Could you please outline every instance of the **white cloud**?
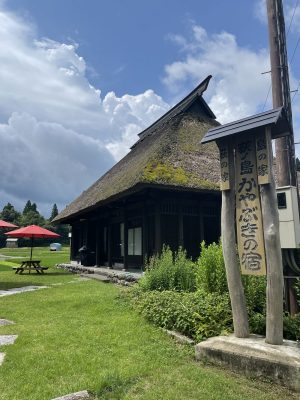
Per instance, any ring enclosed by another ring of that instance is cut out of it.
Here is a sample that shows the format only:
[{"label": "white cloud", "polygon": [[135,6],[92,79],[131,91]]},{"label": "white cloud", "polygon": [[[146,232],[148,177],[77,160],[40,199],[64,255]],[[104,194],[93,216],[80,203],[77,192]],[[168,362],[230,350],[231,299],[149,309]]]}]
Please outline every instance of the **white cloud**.
[{"label": "white cloud", "polygon": [[136,134],[166,111],[169,106],[150,89],[136,96],[125,95],[119,98],[112,92],[101,98],[101,91],[90,84],[86,76],[87,67],[85,61],[78,53],[77,45],[56,42],[48,38],[39,38],[34,27],[26,21],[7,11],[0,1],[0,58],[1,62],[0,77],[0,144],[1,150],[0,169],[1,206],[8,200],[20,208],[28,198],[38,203],[43,212],[49,212],[49,204],[56,202],[62,207],[71,201],[110,167],[113,163],[127,152],[129,148],[137,139]]},{"label": "white cloud", "polygon": [[183,45],[184,55],[182,59],[166,66],[164,81],[167,86],[172,90],[180,91],[184,85],[194,86],[206,76],[212,74],[213,80],[206,95],[210,105],[220,122],[228,122],[256,112],[261,110],[270,83],[269,77],[260,73],[269,69],[269,53],[264,49],[257,52],[239,46],[234,35],[227,32],[210,35],[200,26],[192,26],[192,34],[189,39],[176,37],[176,42]]},{"label": "white cloud", "polygon": [[267,11],[266,0],[256,0],[255,4],[254,5],[254,14],[258,20],[264,24],[268,23],[267,22]]}]

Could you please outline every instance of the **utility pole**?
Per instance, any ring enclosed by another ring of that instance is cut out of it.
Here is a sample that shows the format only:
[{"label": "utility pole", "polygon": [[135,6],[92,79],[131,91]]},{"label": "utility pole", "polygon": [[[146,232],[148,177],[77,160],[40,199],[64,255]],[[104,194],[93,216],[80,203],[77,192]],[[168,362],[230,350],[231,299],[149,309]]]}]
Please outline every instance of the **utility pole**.
[{"label": "utility pole", "polygon": [[273,104],[274,108],[284,106],[287,113],[287,117],[291,127],[291,132],[289,136],[278,139],[275,142],[277,177],[278,186],[296,186],[297,180],[295,161],[294,138],[292,120],[292,115],[289,80],[287,52],[286,45],[285,25],[284,18],[282,0],[267,0],[267,7],[269,34],[270,55],[271,67],[272,92]]},{"label": "utility pole", "polygon": [[[285,27],[283,8],[282,0],[267,0],[267,8],[269,35],[270,56],[271,66],[272,93],[273,105],[274,108],[284,106],[286,111],[288,120],[290,124],[290,135],[282,138],[276,139],[275,144],[276,159],[277,183],[279,187],[286,186],[295,186],[298,192],[295,152],[290,91],[287,53]],[[297,311],[298,307],[294,288],[290,279],[285,280],[286,295],[288,295],[288,306],[289,310],[292,315]]]}]

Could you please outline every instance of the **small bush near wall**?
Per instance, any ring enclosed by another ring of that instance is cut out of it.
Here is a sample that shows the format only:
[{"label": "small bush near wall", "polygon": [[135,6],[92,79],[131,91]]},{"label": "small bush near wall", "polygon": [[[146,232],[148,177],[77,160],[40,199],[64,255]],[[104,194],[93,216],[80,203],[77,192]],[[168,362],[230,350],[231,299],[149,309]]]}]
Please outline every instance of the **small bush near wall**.
[{"label": "small bush near wall", "polygon": [[151,291],[156,290],[160,291],[169,290],[192,292],[196,290],[196,265],[191,260],[186,257],[186,252],[180,248],[174,255],[168,247],[164,247],[161,255],[155,256],[150,259],[149,263],[146,267],[145,273],[143,277],[139,282],[140,288],[145,291]]}]

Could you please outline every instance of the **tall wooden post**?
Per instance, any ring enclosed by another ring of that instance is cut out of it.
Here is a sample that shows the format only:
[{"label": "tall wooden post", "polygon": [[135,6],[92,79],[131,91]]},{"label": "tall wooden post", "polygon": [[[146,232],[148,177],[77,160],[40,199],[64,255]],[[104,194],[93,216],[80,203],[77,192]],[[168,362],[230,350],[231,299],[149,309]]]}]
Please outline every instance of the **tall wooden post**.
[{"label": "tall wooden post", "polygon": [[279,232],[279,219],[276,195],[275,183],[272,165],[273,163],[271,136],[271,132],[270,127],[266,127],[266,143],[269,150],[268,152],[270,171],[270,183],[266,184],[260,186],[261,200],[261,204],[263,216],[264,233],[265,247],[267,263],[267,306],[266,329],[266,342],[271,344],[278,345],[283,344],[283,276],[282,257]]},{"label": "tall wooden post", "polygon": [[161,252],[162,248],[161,229],[161,218],[160,207],[160,203],[159,199],[156,200],[155,209],[155,250],[156,254],[159,254]]},{"label": "tall wooden post", "polygon": [[127,270],[128,268],[128,221],[126,205],[125,204],[124,213],[124,244],[123,242],[124,247],[123,252],[124,250],[124,270]]},{"label": "tall wooden post", "polygon": [[[245,297],[242,283],[240,270],[237,259],[236,246],[235,217],[235,171],[233,150],[232,146],[226,146],[227,156],[226,164],[228,165],[228,169],[226,173],[228,183],[226,190],[222,190],[221,232],[223,252],[227,279],[231,303],[233,317],[234,333],[236,337],[244,338],[249,336],[249,328]],[[221,155],[221,167],[222,165],[222,147],[218,143]]]}]

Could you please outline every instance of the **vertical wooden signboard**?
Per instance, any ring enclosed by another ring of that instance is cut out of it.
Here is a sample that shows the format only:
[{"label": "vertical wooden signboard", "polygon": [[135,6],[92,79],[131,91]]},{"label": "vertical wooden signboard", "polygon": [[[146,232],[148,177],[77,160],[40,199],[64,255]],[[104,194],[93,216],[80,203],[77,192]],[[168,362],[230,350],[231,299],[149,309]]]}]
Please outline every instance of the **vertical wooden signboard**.
[{"label": "vertical wooden signboard", "polygon": [[228,190],[230,189],[229,168],[229,150],[227,141],[226,143],[222,142],[224,143],[219,144],[220,158],[221,179],[220,189],[223,191],[224,190]]},{"label": "vertical wooden signboard", "polygon": [[236,217],[237,229],[238,247],[241,266],[242,274],[253,275],[266,275],[266,263],[262,219],[260,200],[258,183],[257,166],[257,160],[260,153],[256,154],[256,143],[253,137],[242,135],[237,137],[236,142]]}]

